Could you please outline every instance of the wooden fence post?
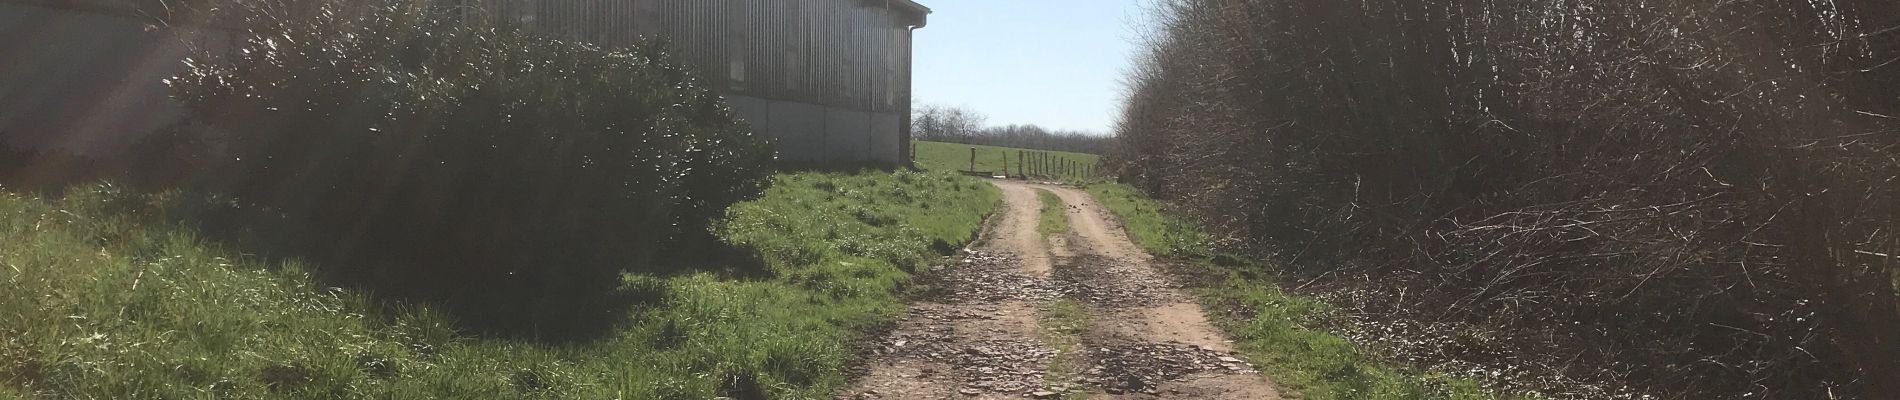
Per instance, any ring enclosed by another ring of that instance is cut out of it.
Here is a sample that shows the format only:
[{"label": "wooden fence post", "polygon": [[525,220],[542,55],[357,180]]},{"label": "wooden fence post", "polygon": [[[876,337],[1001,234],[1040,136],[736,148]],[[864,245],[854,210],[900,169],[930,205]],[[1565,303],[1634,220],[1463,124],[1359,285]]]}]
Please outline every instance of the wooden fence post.
[{"label": "wooden fence post", "polygon": [[976,163],[977,155],[977,151],[975,147],[970,147],[970,167],[968,171],[976,171],[975,167]]}]

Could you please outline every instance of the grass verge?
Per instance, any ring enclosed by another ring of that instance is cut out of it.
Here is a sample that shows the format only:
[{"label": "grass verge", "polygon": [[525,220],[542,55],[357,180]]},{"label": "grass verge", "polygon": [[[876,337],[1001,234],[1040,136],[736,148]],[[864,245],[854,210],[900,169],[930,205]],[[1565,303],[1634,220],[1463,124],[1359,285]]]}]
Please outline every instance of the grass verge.
[{"label": "grass verge", "polygon": [[1070,298],[1062,298],[1042,306],[1039,316],[1039,340],[1056,352],[1044,375],[1044,389],[1063,394],[1065,400],[1087,399],[1087,393],[1079,390],[1072,391],[1084,373],[1087,361],[1082,344],[1082,336],[1087,330],[1090,322],[1088,311],[1082,302]]},{"label": "grass verge", "polygon": [[[1022,162],[1036,163],[1033,158],[1036,154],[1044,154],[1048,164],[1061,165],[1066,161],[1081,166],[1092,166],[1097,164],[1100,157],[1093,154],[1047,151],[991,146],[920,141],[916,141],[915,161],[919,169],[952,173],[971,169],[971,155],[974,148],[976,156],[975,170],[1007,174],[1016,177]],[[1053,170],[1043,174],[1031,174],[1039,178],[1054,179],[1084,179],[1084,171],[1064,174]],[[1034,169],[1024,169],[1025,174]]]},{"label": "grass verge", "polygon": [[968,241],[1001,196],[990,184],[942,174],[900,172],[847,174],[782,174],[763,198],[733,206],[716,230],[720,237],[760,258],[771,272],[764,277],[738,278],[703,272],[666,275],[625,274],[619,290],[623,296],[648,299],[623,316],[612,336],[591,342],[555,345],[475,336],[456,331],[446,316],[419,305],[388,305],[354,290],[326,287],[299,262],[267,262],[201,238],[186,224],[172,222],[209,203],[176,195],[136,195],[105,184],[73,189],[59,199],[0,192],[0,275],[0,397],[113,398],[429,399],[436,398],[610,399],[689,398],[826,398],[846,382],[845,367],[864,328],[886,323],[903,309],[900,293],[910,282],[910,273]]},{"label": "grass verge", "polygon": [[1066,211],[1067,207],[1061,198],[1052,192],[1042,189],[1036,189],[1041,206],[1041,216],[1039,224],[1039,231],[1046,236],[1066,234],[1070,229]]},{"label": "grass verge", "polygon": [[1263,369],[1283,390],[1293,392],[1298,398],[1316,400],[1347,399],[1485,399],[1504,398],[1481,388],[1474,382],[1427,371],[1418,371],[1382,359],[1374,349],[1363,348],[1339,336],[1312,328],[1327,311],[1326,305],[1309,298],[1285,292],[1273,280],[1274,273],[1259,263],[1245,261],[1216,263],[1202,231],[1193,224],[1165,213],[1166,206],[1125,185],[1101,183],[1086,186],[1091,195],[1120,218],[1133,240],[1151,254],[1185,264],[1204,278],[1194,292],[1216,324],[1235,340],[1237,348]]}]

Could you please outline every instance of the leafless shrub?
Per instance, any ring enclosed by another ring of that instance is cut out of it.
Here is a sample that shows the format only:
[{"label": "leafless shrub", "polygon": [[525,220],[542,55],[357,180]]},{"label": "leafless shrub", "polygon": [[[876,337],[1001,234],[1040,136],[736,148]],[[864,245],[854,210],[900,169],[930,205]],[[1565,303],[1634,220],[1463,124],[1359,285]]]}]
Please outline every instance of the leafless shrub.
[{"label": "leafless shrub", "polygon": [[1625,371],[1603,377],[1676,398],[1900,398],[1900,318],[1893,279],[1900,229],[1900,96],[1900,4],[1885,0],[1741,2],[1711,0],[1498,2],[1474,0],[1331,2],[1284,0],[1172,0],[1159,3],[1167,15],[1130,81],[1130,96],[1111,158],[1123,179],[1199,213],[1224,239],[1223,246],[1280,259],[1319,288],[1370,288],[1390,296],[1364,311],[1538,333],[1515,338],[1527,353],[1579,363],[1556,372]]}]

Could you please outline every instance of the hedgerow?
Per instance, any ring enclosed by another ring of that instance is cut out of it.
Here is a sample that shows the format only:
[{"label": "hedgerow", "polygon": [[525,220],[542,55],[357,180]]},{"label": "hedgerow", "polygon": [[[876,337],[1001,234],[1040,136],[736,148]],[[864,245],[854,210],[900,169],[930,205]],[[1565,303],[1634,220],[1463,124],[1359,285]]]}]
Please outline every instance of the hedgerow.
[{"label": "hedgerow", "polygon": [[1676,398],[1897,398],[1900,390],[1900,313],[1893,280],[1900,230],[1900,121],[1894,89],[1900,86],[1900,5],[1882,0],[1812,2],[1652,1],[1409,1],[1188,0],[1167,2],[1150,51],[1137,67],[1114,161],[1124,180],[1196,214],[1223,247],[1277,260],[1297,279],[1292,286],[1326,295],[1367,320],[1368,341],[1391,345],[1398,356],[1568,397],[1595,398],[1647,393]]}]

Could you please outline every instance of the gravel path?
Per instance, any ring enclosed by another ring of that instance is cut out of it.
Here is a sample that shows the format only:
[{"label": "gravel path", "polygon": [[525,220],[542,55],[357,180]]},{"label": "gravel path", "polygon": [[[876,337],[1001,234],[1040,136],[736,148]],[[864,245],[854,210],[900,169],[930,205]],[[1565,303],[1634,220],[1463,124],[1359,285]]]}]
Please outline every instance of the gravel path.
[{"label": "gravel path", "polygon": [[[992,180],[1004,193],[1003,209],[975,247],[966,251],[960,263],[943,268],[933,291],[911,306],[910,313],[879,343],[855,385],[838,397],[845,399],[993,399],[1056,398],[1077,394],[1112,399],[1280,399],[1272,384],[1254,370],[1208,322],[1199,306],[1170,278],[1151,265],[1151,258],[1132,243],[1111,215],[1084,192],[1068,187]],[[1086,306],[1088,324],[1075,354],[1064,354],[1047,344],[1039,322],[1044,304],[1070,298]],[[1037,231],[1041,207],[1036,189],[1049,190],[1065,201],[1072,232],[1044,237]],[[1059,378],[1045,375],[1056,358],[1080,360],[1077,372]]]}]

